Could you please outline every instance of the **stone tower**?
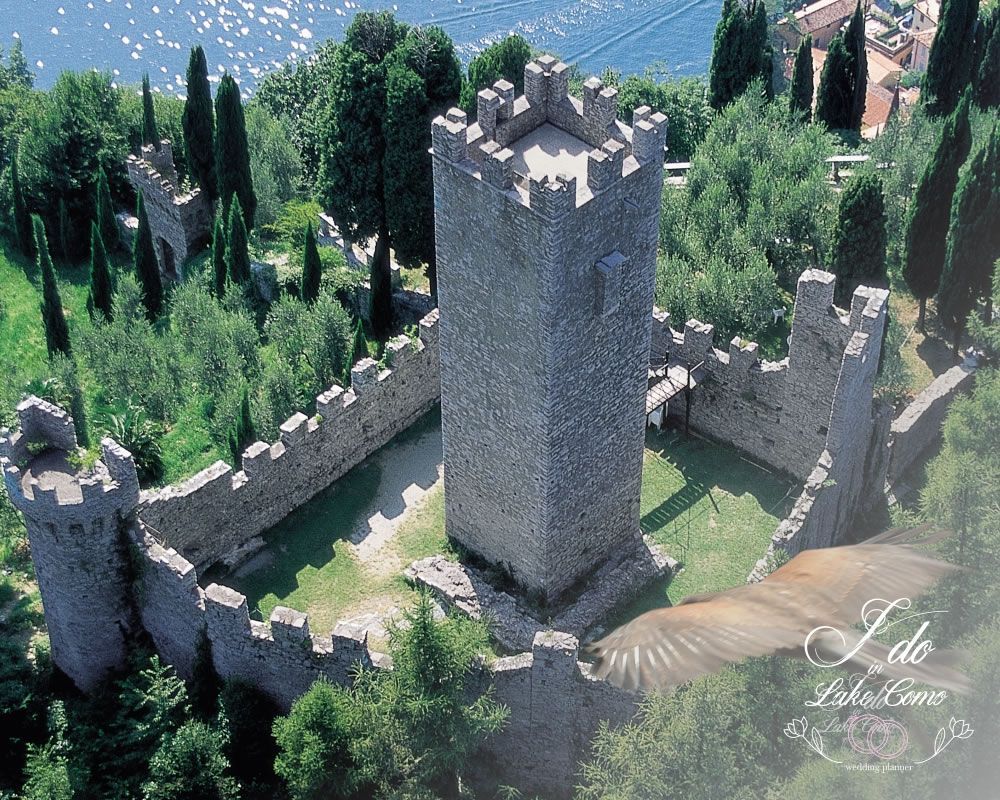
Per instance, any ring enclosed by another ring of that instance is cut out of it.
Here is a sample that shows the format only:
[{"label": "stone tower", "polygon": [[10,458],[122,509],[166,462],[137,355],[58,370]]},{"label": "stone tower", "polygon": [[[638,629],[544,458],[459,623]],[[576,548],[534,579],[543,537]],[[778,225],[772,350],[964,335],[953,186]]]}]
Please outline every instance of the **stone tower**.
[{"label": "stone tower", "polygon": [[457,108],[434,120],[432,134],[440,324],[442,404],[447,534],[473,554],[502,569],[525,591],[548,603],[608,560],[634,554],[638,538],[645,403],[666,119],[644,107],[634,111],[632,128],[617,120],[617,91],[593,77],[584,84],[582,101],[568,95],[568,66],[545,55],[525,66],[525,95],[515,98],[512,84],[502,80],[478,95],[478,121],[470,125]]},{"label": "stone tower", "polygon": [[74,421],[61,409],[33,396],[18,405],[19,431],[0,431],[0,466],[3,470],[6,488],[13,504],[24,514],[54,662],[85,692],[125,664],[125,638],[132,625],[127,581],[130,573],[120,521],[138,506],[139,487],[132,455],[108,438],[102,441],[103,458],[91,468],[81,470],[73,465],[77,444]]}]

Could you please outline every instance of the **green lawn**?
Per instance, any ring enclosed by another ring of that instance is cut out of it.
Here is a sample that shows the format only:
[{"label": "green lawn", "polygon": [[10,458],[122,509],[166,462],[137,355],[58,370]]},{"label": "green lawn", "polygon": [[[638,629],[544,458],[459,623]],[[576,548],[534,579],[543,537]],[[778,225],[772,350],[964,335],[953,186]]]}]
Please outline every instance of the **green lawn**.
[{"label": "green lawn", "polygon": [[[439,415],[434,412],[266,534],[267,547],[248,567],[220,580],[245,594],[259,619],[266,619],[275,605],[286,605],[309,613],[314,632],[327,634],[338,619],[369,612],[382,612],[405,601],[411,590],[399,575],[400,571],[413,560],[445,551],[443,490],[439,483],[430,490],[421,505],[411,510],[392,541],[368,564],[359,560],[346,538],[364,521],[379,492],[385,466],[399,446],[439,429]],[[685,567],[669,584],[656,585],[625,613],[628,617],[644,609],[675,603],[688,594],[725,588],[743,582],[757,559],[765,552],[771,534],[794,500],[793,485],[741,459],[735,451],[673,432],[647,437],[642,498],[642,527]]]}]

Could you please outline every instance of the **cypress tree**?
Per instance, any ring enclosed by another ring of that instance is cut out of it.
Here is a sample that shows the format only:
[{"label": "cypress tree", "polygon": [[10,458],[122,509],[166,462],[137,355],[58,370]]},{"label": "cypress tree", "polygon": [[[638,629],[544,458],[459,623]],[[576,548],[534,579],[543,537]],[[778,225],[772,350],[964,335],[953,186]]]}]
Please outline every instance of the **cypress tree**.
[{"label": "cypress tree", "polygon": [[133,253],[135,274],[143,290],[143,303],[146,309],[147,318],[152,322],[159,318],[163,305],[163,289],[151,231],[142,193],[139,192],[137,211],[138,224]]},{"label": "cypress tree", "polygon": [[767,100],[772,100],[774,96],[773,85],[773,50],[769,37],[766,7],[763,0],[755,0],[747,11],[748,19],[746,30],[746,39],[744,44],[746,64],[743,87],[736,94],[741,94],[755,80],[761,80]]},{"label": "cypress tree", "polygon": [[101,167],[98,172],[97,187],[97,220],[104,247],[112,251],[116,250],[120,246],[121,240],[106,172]]},{"label": "cypress tree", "polygon": [[924,331],[926,301],[937,292],[944,267],[951,206],[958,180],[959,171],[971,148],[971,132],[969,120],[970,100],[968,90],[955,110],[945,122],[937,145],[919,180],[910,208],[906,233],[906,259],[903,270],[903,276],[909,289],[919,301],[919,328]]},{"label": "cypress tree", "polygon": [[234,196],[238,198],[242,210],[246,231],[253,230],[257,200],[253,187],[244,113],[237,83],[229,74],[222,77],[216,97],[216,120],[215,165],[217,178],[218,196],[222,201],[223,214],[227,215]]},{"label": "cypress tree", "polygon": [[886,218],[881,180],[874,173],[865,172],[852,179],[840,194],[832,247],[830,269],[837,277],[837,296],[840,303],[847,303],[857,285],[886,286],[885,258],[887,239]]},{"label": "cypress tree", "polygon": [[344,386],[349,386],[351,378],[351,370],[354,365],[362,359],[370,356],[367,338],[364,331],[362,321],[359,319],[356,324],[349,358],[345,366]]},{"label": "cypress tree", "polygon": [[737,88],[743,67],[744,41],[746,37],[746,16],[737,0],[724,0],[720,18],[715,29],[709,79],[709,98],[713,108],[720,109],[731,101],[738,93]]},{"label": "cypress tree", "polygon": [[112,317],[112,301],[113,289],[107,255],[100,230],[96,223],[92,223],[91,240],[90,287],[88,307],[101,313],[105,321],[111,322]]},{"label": "cypress tree", "polygon": [[808,34],[801,40],[795,56],[790,89],[790,97],[789,101],[790,113],[794,119],[806,122],[811,121],[813,95],[814,91],[812,49],[812,34]]},{"label": "cypress tree", "polygon": [[237,197],[232,204],[229,214],[229,227],[227,241],[226,259],[230,277],[233,283],[242,286],[249,281],[251,273],[250,261],[248,247],[248,235],[240,202]]},{"label": "cypress tree", "polygon": [[842,32],[837,32],[831,41],[821,75],[816,111],[816,120],[823,123],[828,129],[850,129],[854,102],[854,86],[852,81],[851,60]]},{"label": "cypress tree", "polygon": [[215,169],[215,147],[214,116],[208,73],[207,61],[203,48],[199,45],[192,48],[187,71],[187,93],[182,118],[186,159],[192,176],[212,204],[216,200],[218,190]]},{"label": "cypress tree", "polygon": [[955,107],[962,92],[972,76],[973,42],[978,16],[979,0],[942,0],[938,25],[933,41],[921,87],[921,100],[931,114],[942,116],[950,113]]},{"label": "cypress tree", "polygon": [[864,13],[859,0],[848,26],[845,35],[844,42],[848,52],[852,93],[851,109],[848,128],[853,131],[859,131],[862,123],[866,103],[867,85],[867,57],[865,49],[865,36]]},{"label": "cypress tree", "polygon": [[160,139],[157,128],[155,117],[153,102],[148,73],[144,73],[142,83],[142,107],[143,111],[142,128],[142,140],[143,144],[153,145],[158,152],[160,148]]},{"label": "cypress tree", "polygon": [[61,260],[68,263],[71,260],[73,251],[72,246],[73,234],[67,207],[66,203],[64,198],[60,198],[58,205],[58,237]]},{"label": "cypress tree", "polygon": [[[998,127],[994,125],[987,140],[974,155],[967,170],[961,176],[952,206],[945,266],[938,296],[939,315],[954,332],[953,346],[957,354],[967,318],[979,297],[991,297],[993,267],[1000,256],[1000,191],[1000,143],[998,139]],[[987,301],[986,314],[991,317],[991,306]]]},{"label": "cypress tree", "polygon": [[18,249],[25,258],[33,258],[35,254],[34,235],[31,217],[26,204],[19,176],[17,156],[11,160],[11,187],[13,203],[13,217],[15,240]]},{"label": "cypress tree", "polygon": [[235,466],[239,466],[242,453],[249,444],[256,440],[256,434],[251,415],[249,399],[247,388],[244,386],[240,407],[234,427],[230,434],[229,442]]},{"label": "cypress tree", "polygon": [[304,252],[301,299],[308,303],[314,302],[318,296],[320,287],[322,267],[316,240],[311,223],[307,223],[304,237]]},{"label": "cypress tree", "polygon": [[212,260],[214,275],[214,288],[217,298],[224,299],[228,271],[227,254],[227,244],[224,225],[220,214],[215,221],[212,245]]},{"label": "cypress tree", "polygon": [[44,225],[41,219],[35,215],[33,222],[37,262],[41,275],[43,287],[43,301],[40,307],[45,331],[47,349],[49,356],[59,353],[71,356],[71,347],[68,326],[65,317],[53,266],[48,247]]},{"label": "cypress tree", "polygon": [[977,31],[977,40],[981,40],[976,61],[973,66],[974,70],[975,101],[979,108],[986,110],[1000,108],[1000,45],[1000,6],[994,6],[991,12],[980,21],[979,27],[981,34]]}]

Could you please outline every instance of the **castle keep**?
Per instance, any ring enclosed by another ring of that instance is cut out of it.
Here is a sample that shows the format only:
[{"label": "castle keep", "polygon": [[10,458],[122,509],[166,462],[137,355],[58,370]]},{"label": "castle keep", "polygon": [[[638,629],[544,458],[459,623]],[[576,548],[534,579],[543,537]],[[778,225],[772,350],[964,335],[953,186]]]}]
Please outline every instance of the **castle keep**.
[{"label": "castle keep", "polygon": [[581,101],[567,95],[568,66],[545,55],[525,66],[525,95],[515,98],[512,84],[503,80],[478,94],[478,121],[470,125],[457,108],[433,122],[435,218],[441,335],[442,414],[447,534],[474,554],[504,569],[522,589],[549,602],[609,559],[635,553],[638,538],[644,414],[666,118],[644,107],[634,112],[632,129],[617,120],[617,90],[590,78]]}]

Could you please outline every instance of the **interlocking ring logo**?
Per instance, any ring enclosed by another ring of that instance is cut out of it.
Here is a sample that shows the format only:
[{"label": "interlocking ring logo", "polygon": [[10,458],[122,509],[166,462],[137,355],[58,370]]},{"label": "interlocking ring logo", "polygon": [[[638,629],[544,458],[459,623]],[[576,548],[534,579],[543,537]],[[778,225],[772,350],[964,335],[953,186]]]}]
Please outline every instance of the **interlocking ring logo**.
[{"label": "interlocking ring logo", "polygon": [[889,760],[899,757],[908,747],[908,736],[904,727],[897,720],[885,719],[873,714],[865,714],[849,718],[846,732],[848,743],[855,752],[864,755],[871,755],[883,760]]}]

